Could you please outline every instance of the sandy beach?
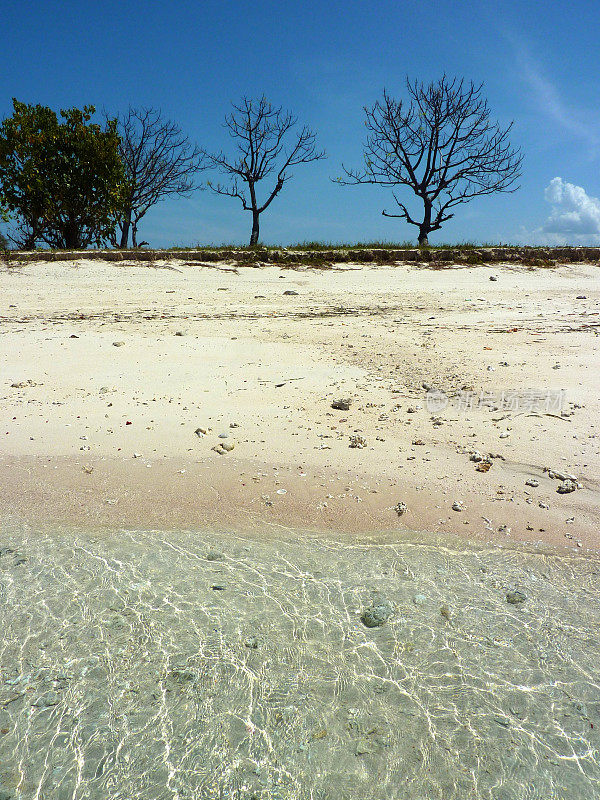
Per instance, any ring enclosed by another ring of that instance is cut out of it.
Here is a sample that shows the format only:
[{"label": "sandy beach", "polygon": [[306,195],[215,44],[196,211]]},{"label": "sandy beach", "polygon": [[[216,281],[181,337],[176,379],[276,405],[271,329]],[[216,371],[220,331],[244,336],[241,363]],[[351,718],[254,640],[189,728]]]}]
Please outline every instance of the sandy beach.
[{"label": "sandy beach", "polygon": [[404,797],[444,800],[556,800],[599,797],[598,576],[600,462],[598,458],[598,335],[600,316],[598,266],[576,264],[537,269],[519,265],[455,267],[341,265],[325,268],[185,264],[184,260],[139,264],[82,260],[1,267],[2,332],[0,503],[0,799],[12,800],[376,800]]},{"label": "sandy beach", "polygon": [[[545,268],[511,265],[429,268],[421,264],[379,266],[343,264],[327,268],[187,264],[176,260],[146,264],[81,260],[70,262],[37,262],[0,268],[2,315],[0,514],[26,520],[166,528],[220,527],[324,530],[348,535],[381,531],[451,533],[477,541],[545,543],[594,551],[600,546],[597,510],[600,502],[599,373],[600,294],[597,265],[571,264]],[[349,409],[331,408],[334,402],[348,399]],[[570,475],[572,492],[558,493]]]}]

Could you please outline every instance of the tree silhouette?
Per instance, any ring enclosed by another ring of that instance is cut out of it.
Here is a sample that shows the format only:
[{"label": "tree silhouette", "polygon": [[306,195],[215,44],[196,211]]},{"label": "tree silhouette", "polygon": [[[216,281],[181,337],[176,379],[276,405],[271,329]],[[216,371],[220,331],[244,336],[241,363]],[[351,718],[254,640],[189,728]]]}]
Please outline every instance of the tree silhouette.
[{"label": "tree silhouette", "polygon": [[409,187],[423,204],[423,219],[415,219],[404,203],[394,194],[400,213],[381,212],[384,216],[402,218],[419,229],[418,245],[428,245],[428,235],[454,216],[453,208],[478,196],[516,190],[515,183],[521,175],[522,156],[519,150],[512,147],[509,140],[512,123],[505,128],[491,121],[488,103],[482,96],[482,86],[456,79],[450,80],[444,75],[441,79],[428,85],[407,79],[408,107],[401,100],[397,101],[384,91],[383,98],[371,107],[365,107],[367,136],[364,146],[364,170],[343,169],[346,177],[338,180],[343,184],[372,184]]},{"label": "tree silhouette", "polygon": [[203,168],[201,149],[191,143],[176,123],[163,117],[159,109],[149,108],[136,109],[130,107],[126,113],[117,117],[117,128],[120,138],[119,152],[124,166],[127,185],[123,210],[118,222],[114,243],[125,249],[128,245],[130,233],[133,247],[137,246],[138,223],[151,207],[163,199],[172,195],[189,196],[198,186],[193,178]]},{"label": "tree silhouette", "polygon": [[[316,135],[306,126],[294,131],[299,121],[295,116],[279,107],[273,107],[263,95],[258,101],[244,97],[239,105],[233,104],[233,112],[225,118],[224,126],[236,143],[235,155],[229,156],[222,151],[216,154],[204,152],[208,164],[230,178],[226,184],[208,182],[207,186],[216,193],[240,199],[244,210],[252,212],[252,230],[249,245],[256,245],[259,237],[260,214],[266,210],[287,182],[293,177],[290,168],[324,158],[326,153],[316,150]],[[257,184],[272,175],[274,180],[261,203],[257,197]]]}]

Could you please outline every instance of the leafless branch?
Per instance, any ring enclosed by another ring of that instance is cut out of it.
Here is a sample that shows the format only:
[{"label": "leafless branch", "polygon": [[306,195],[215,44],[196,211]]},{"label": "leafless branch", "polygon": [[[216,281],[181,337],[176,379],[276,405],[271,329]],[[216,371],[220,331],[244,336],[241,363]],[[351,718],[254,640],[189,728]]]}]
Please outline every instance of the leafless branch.
[{"label": "leafless branch", "polygon": [[363,184],[409,187],[422,202],[424,210],[423,220],[419,222],[412,218],[404,204],[393,195],[401,213],[393,214],[383,211],[384,216],[402,218],[419,228],[419,244],[426,244],[428,233],[438,229],[453,216],[448,210],[475,197],[500,192],[516,191],[523,158],[520,150],[512,147],[509,140],[512,124],[504,128],[493,122],[487,102],[482,96],[483,85],[468,84],[456,78],[450,80],[444,75],[441,79],[428,85],[407,79],[408,107],[401,100],[397,101],[384,91],[383,98],[371,107],[365,107],[367,135],[364,151],[364,167],[359,170],[343,167],[345,177],[339,180],[342,185]]},{"label": "leafless branch", "polygon": [[[297,117],[279,107],[273,107],[263,95],[258,101],[244,97],[239,105],[234,104],[232,113],[226,116],[224,126],[235,143],[234,154],[202,152],[207,164],[229,178],[229,182],[225,184],[208,182],[208,187],[219,194],[239,199],[244,209],[253,213],[253,227],[250,243],[255,245],[258,240],[260,214],[265,211],[284,186],[293,176],[291,167],[325,158],[325,152],[316,148],[316,134],[306,126],[293,132],[298,123]],[[257,199],[256,184],[272,175],[274,180],[261,202]]]},{"label": "leafless branch", "polygon": [[127,247],[130,233],[135,247],[138,223],[149,209],[158,202],[172,195],[189,196],[195,189],[200,188],[195,179],[198,172],[204,168],[201,149],[190,142],[177,123],[164,118],[159,110],[152,108],[130,108],[126,113],[118,117],[118,131],[121,138],[120,153],[125,169],[129,190],[125,211],[119,224],[121,247]]}]

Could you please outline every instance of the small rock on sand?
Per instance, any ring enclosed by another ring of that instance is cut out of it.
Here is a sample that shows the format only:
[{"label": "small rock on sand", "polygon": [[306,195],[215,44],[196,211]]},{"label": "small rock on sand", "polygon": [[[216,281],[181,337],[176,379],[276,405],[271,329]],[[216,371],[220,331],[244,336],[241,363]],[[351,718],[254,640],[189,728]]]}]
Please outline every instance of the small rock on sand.
[{"label": "small rock on sand", "polygon": [[526,594],[520,590],[515,589],[510,591],[506,595],[506,599],[509,604],[517,605],[521,604],[527,600]]},{"label": "small rock on sand", "polygon": [[118,347],[124,346],[126,342],[122,341],[115,341],[114,343],[113,341],[113,346]]},{"label": "small rock on sand", "polygon": [[331,405],[331,408],[338,410],[342,410],[346,411],[350,409],[351,403],[352,402],[350,398],[340,398],[342,399],[334,400]]},{"label": "small rock on sand", "polygon": [[573,481],[569,479],[565,479],[557,488],[557,493],[564,494],[570,493],[575,491],[578,485]]}]

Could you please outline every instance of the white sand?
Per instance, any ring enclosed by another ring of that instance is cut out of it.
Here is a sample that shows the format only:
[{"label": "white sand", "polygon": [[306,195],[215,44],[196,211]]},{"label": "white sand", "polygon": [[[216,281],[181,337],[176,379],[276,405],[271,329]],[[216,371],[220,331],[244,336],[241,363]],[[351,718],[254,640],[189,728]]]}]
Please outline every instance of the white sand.
[{"label": "white sand", "polygon": [[[0,378],[2,514],[118,525],[194,526],[257,523],[350,531],[405,530],[453,531],[466,536],[599,548],[599,375],[600,285],[597,265],[571,265],[548,269],[507,266],[431,269],[420,266],[341,266],[326,270],[185,265],[181,262],[159,262],[155,267],[83,260],[0,268],[2,359]],[[471,408],[458,408],[456,396],[439,413],[427,410],[424,383],[453,395],[464,386],[474,400]],[[544,467],[575,474],[583,488],[562,496]],[[564,392],[562,410],[531,403],[530,392]],[[500,454],[487,473],[477,472],[468,452]],[[348,412],[332,410],[331,401],[344,396],[354,399]],[[236,443],[232,452],[221,456],[211,449],[221,441]],[[498,410],[476,404],[480,393],[489,393]],[[366,438],[365,449],[349,448],[352,433]],[[401,518],[392,507],[401,500],[409,506]],[[537,488],[524,485],[529,477],[540,481]],[[456,500],[464,506],[460,513],[451,509]],[[503,408],[502,394],[513,403]]]}]

